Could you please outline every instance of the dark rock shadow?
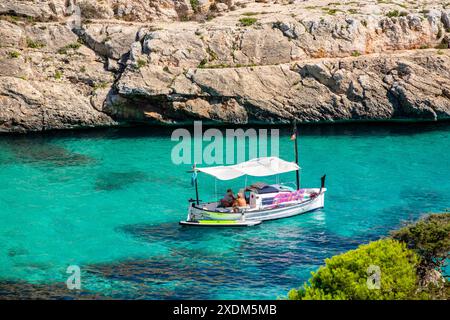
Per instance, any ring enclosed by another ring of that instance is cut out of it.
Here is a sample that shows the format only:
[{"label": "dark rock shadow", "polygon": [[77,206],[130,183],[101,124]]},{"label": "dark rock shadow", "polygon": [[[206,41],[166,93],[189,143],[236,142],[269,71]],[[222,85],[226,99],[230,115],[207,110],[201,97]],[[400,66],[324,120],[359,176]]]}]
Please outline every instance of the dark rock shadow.
[{"label": "dark rock shadow", "polygon": [[[96,159],[90,157],[82,154],[72,152],[61,146],[51,143],[49,139],[33,138],[30,139],[21,137],[17,138],[9,139],[3,141],[2,145],[6,147],[11,152],[14,157],[9,157],[8,162],[13,163],[17,162],[29,164],[42,164],[47,163],[58,167],[69,166],[79,166],[90,165],[96,162]],[[7,161],[3,158],[3,162]]]},{"label": "dark rock shadow", "polygon": [[33,300],[42,299],[49,300],[62,299],[66,300],[83,299],[89,300],[96,299],[107,299],[108,297],[84,290],[70,290],[63,284],[57,284],[53,283],[49,284],[34,284],[22,281],[0,281],[0,300]]},{"label": "dark rock shadow", "polygon": [[127,187],[128,185],[140,182],[148,181],[149,179],[148,175],[142,171],[131,171],[129,172],[110,172],[101,174],[97,176],[95,183],[95,189],[98,190],[112,191],[113,190],[119,190]]}]

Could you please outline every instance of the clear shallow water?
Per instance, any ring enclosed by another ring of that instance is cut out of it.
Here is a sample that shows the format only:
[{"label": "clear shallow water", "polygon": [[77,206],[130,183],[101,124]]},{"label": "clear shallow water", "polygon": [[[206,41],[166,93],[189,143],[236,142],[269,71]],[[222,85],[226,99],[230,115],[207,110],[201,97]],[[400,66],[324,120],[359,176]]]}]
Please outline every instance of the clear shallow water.
[{"label": "clear shallow water", "polygon": [[[66,266],[75,264],[81,266],[83,290],[103,297],[164,299],[171,298],[194,299],[273,299],[286,294],[290,288],[300,286],[326,258],[383,236],[406,220],[414,219],[426,212],[450,209],[450,124],[325,126],[301,128],[300,159],[302,169],[302,186],[319,186],[321,174],[327,173],[326,209],[293,218],[265,223],[257,227],[242,229],[200,229],[178,227],[178,221],[185,218],[188,198],[195,196],[186,165],[174,166],[170,159],[170,152],[175,143],[170,141],[170,131],[146,129],[122,129],[72,132],[44,135],[14,137],[0,136],[0,283],[0,296],[19,295],[30,283],[40,287],[39,296],[66,282]],[[214,193],[214,179],[201,175],[199,181],[202,200]],[[280,140],[281,158],[293,160],[292,145],[286,133]],[[237,190],[245,184],[243,178],[230,183],[218,182],[217,189],[223,190],[230,186]],[[63,291],[53,292],[52,297],[70,297],[70,293]],[[295,181],[294,175],[282,175],[281,182]]]}]

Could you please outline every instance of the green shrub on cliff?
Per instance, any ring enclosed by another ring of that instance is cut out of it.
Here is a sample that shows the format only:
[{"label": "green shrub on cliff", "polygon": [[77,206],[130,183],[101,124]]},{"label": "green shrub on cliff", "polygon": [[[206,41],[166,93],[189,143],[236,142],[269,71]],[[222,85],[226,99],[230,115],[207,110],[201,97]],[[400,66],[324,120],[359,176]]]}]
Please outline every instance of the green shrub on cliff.
[{"label": "green shrub on cliff", "polygon": [[75,42],[67,45],[58,49],[58,54],[67,54],[69,50],[78,50],[81,46],[82,44],[79,42]]},{"label": "green shrub on cliff", "polygon": [[200,5],[199,0],[190,0],[191,7],[194,12],[198,12],[200,8]]},{"label": "green shrub on cliff", "polygon": [[59,70],[56,70],[54,75],[54,79],[56,80],[60,80],[62,78],[63,74],[63,72]]},{"label": "green shrub on cliff", "polygon": [[138,59],[136,62],[136,69],[139,69],[146,66],[147,65],[147,61],[142,59]]},{"label": "green shrub on cliff", "polygon": [[335,14],[339,12],[343,12],[344,11],[334,8],[322,8],[322,9],[326,14],[331,15],[337,15]]},{"label": "green shrub on cliff", "polygon": [[12,59],[14,58],[18,58],[20,55],[20,53],[16,51],[11,51],[9,52],[8,53],[8,57]]},{"label": "green shrub on cliff", "polygon": [[406,244],[409,248],[417,253],[420,257],[420,262],[417,268],[418,286],[417,292],[425,296],[430,299],[450,299],[450,288],[449,283],[442,275],[444,266],[449,259],[450,245],[450,212],[439,214],[432,214],[422,218],[418,222],[411,224],[391,233],[393,238]]},{"label": "green shrub on cliff", "polygon": [[440,214],[432,214],[425,217],[413,224],[409,225],[391,233],[392,238],[402,242],[406,243],[409,248],[417,252],[421,258],[421,267],[428,269],[437,269],[441,271],[447,259],[449,259],[450,245],[450,213],[444,213]]},{"label": "green shrub on cliff", "polygon": [[98,82],[94,83],[93,90],[95,91],[99,89],[104,89],[108,88],[109,84],[106,82],[100,81],[102,82]]},{"label": "green shrub on cliff", "polygon": [[435,47],[437,49],[447,49],[449,48],[449,44],[444,42],[442,42]]},{"label": "green shrub on cliff", "polygon": [[407,248],[405,244],[391,239],[384,239],[360,246],[356,249],[325,260],[326,265],[319,268],[318,272],[313,272],[308,284],[299,290],[293,289],[288,294],[288,299],[321,300],[341,300],[345,299],[360,300],[408,299],[412,297],[416,288],[416,269],[419,259],[415,252]]},{"label": "green shrub on cliff", "polygon": [[[414,223],[395,231],[391,232],[391,238],[384,239],[361,246],[355,249],[325,260],[326,264],[313,274],[308,284],[299,289],[292,289],[288,295],[289,299],[406,299],[450,299],[450,288],[449,284],[442,275],[442,269],[449,257],[450,247],[450,212],[440,214],[431,214]],[[373,288],[372,280],[379,284],[379,289]],[[379,269],[379,273],[371,273]]]},{"label": "green shrub on cliff", "polygon": [[34,40],[30,38],[26,38],[27,47],[30,48],[37,49],[45,47],[45,43],[41,41],[38,40]]},{"label": "green shrub on cliff", "polygon": [[399,10],[393,10],[388,12],[387,11],[386,16],[391,18],[394,17],[398,17],[400,14]]},{"label": "green shrub on cliff", "polygon": [[257,19],[253,17],[245,17],[240,19],[239,20],[240,24],[243,26],[250,26],[256,23],[257,21]]}]

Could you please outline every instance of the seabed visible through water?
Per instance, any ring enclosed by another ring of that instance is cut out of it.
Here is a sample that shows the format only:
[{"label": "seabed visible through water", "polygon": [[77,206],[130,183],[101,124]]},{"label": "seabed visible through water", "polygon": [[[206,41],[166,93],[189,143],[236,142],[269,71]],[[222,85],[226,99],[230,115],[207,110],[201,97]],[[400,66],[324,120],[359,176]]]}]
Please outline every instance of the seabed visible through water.
[{"label": "seabed visible through water", "polygon": [[[322,174],[327,173],[327,191],[325,209],[297,217],[265,223],[253,228],[233,229],[203,229],[180,227],[177,222],[185,218],[188,199],[194,196],[187,165],[175,166],[170,159],[171,149],[177,143],[170,140],[171,129],[131,128],[76,131],[20,136],[0,136],[0,277],[0,297],[82,298],[169,299],[274,299],[303,284],[326,258],[387,235],[389,231],[428,212],[438,212],[450,208],[450,123],[421,124],[383,124],[307,126],[300,128],[299,143],[302,186],[319,186]],[[64,284],[68,276],[65,269],[71,264],[81,267],[82,292],[68,291]],[[283,130],[280,139],[280,157],[290,161],[294,159],[288,130]],[[214,179],[202,175],[198,181],[202,200],[213,197]],[[230,183],[217,182],[220,191],[230,187],[238,190],[245,183],[243,178]],[[295,181],[293,174],[279,176],[281,182]],[[260,180],[250,178],[248,183]]]}]

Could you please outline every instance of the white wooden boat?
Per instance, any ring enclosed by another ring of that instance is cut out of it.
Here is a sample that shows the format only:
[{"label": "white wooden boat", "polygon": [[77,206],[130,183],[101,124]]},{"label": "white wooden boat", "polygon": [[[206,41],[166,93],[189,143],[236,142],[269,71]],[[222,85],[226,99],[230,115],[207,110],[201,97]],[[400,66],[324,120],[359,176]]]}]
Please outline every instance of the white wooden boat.
[{"label": "white wooden boat", "polygon": [[276,157],[264,157],[250,160],[236,165],[201,168],[194,167],[193,171],[196,178],[197,172],[203,172],[221,180],[230,180],[244,175],[262,177],[295,171],[297,178],[297,188],[291,188],[281,184],[271,185],[260,183],[245,188],[245,197],[248,201],[246,207],[222,207],[220,201],[203,203],[199,201],[198,194],[197,180],[195,177],[196,195],[196,200],[191,200],[186,221],[181,221],[180,224],[185,225],[218,226],[229,226],[233,224],[237,226],[252,226],[256,222],[286,218],[323,208],[326,189],[325,184],[325,174],[321,179],[321,188],[299,188],[299,167],[297,163],[288,162]]}]

